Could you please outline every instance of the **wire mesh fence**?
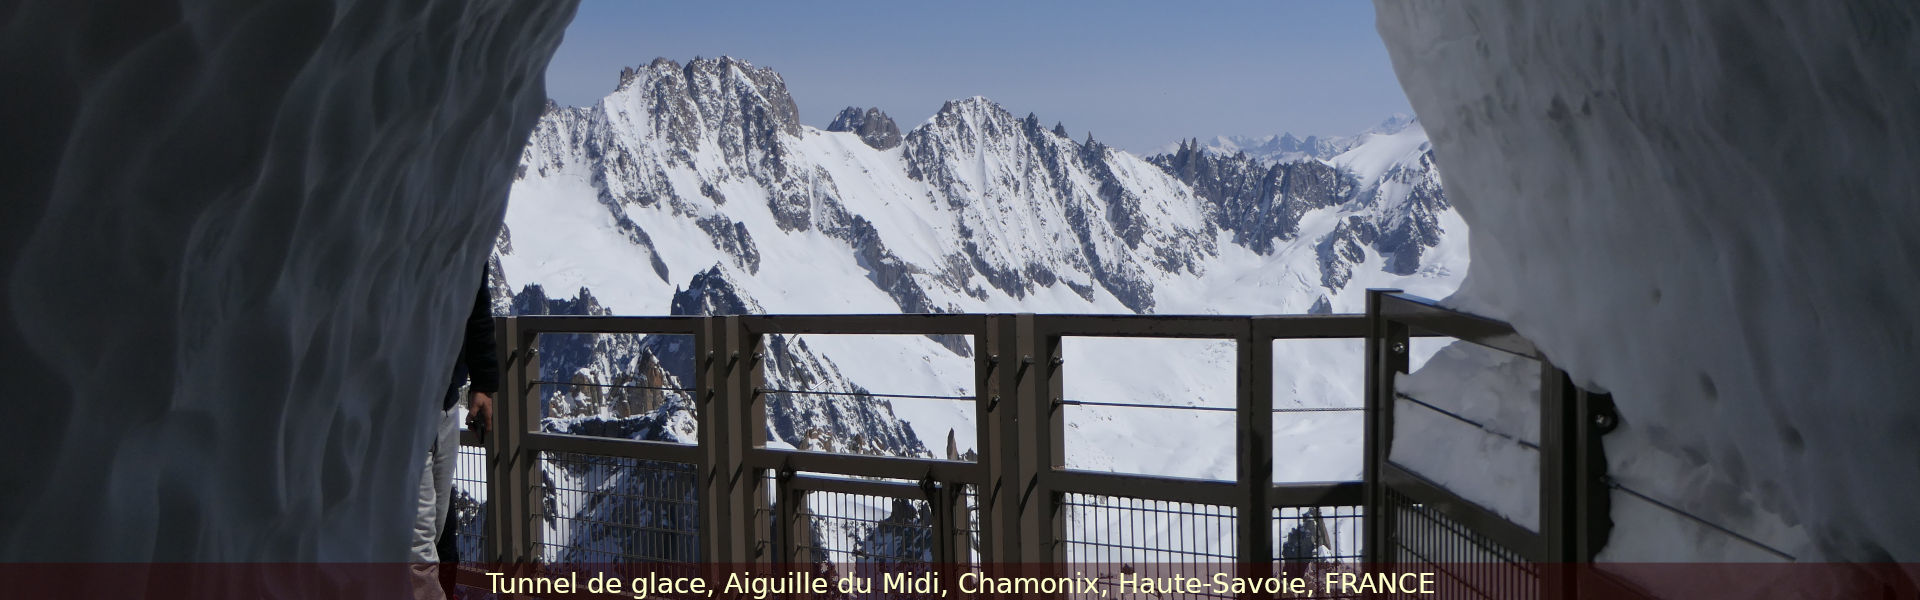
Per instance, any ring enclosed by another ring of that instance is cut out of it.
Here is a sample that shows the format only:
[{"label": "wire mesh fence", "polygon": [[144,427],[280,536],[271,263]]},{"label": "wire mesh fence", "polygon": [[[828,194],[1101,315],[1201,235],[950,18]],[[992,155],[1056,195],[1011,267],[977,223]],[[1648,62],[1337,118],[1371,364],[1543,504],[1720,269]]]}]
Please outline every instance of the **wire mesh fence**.
[{"label": "wire mesh fence", "polygon": [[954,524],[954,535],[965,541],[966,555],[966,565],[973,571],[979,571],[982,560],[982,548],[980,508],[977,486],[969,484],[960,486],[960,506],[964,518]]},{"label": "wire mesh fence", "polygon": [[1524,559],[1520,553],[1499,544],[1430,506],[1423,505],[1389,488],[1386,493],[1387,505],[1393,516],[1396,527],[1390,559],[1436,574],[1439,597],[1496,600],[1519,600],[1540,598],[1540,575],[1536,565]]},{"label": "wire mesh fence", "polygon": [[801,539],[797,545],[816,563],[825,562],[840,565],[872,566],[889,569],[922,567],[934,561],[937,525],[932,506],[924,500],[826,491],[815,491],[808,494],[805,518],[809,520],[811,539]]},{"label": "wire mesh fence", "polygon": [[[1316,586],[1325,581],[1329,573],[1361,570],[1364,533],[1362,508],[1357,506],[1327,506],[1323,507],[1277,507],[1272,510],[1275,572],[1287,578],[1302,578]],[[1322,587],[1320,597],[1338,598],[1359,597],[1331,592]]]},{"label": "wire mesh fence", "polygon": [[[1062,542],[1066,562],[1091,571],[1082,575],[1096,580],[1096,587],[1107,589],[1104,595],[1121,594],[1120,579],[1159,578],[1231,571],[1235,568],[1234,542],[1237,511],[1236,507],[1066,492],[1061,497],[1061,508],[1066,517]],[[1233,597],[1229,594],[1199,593],[1172,597]],[[1091,598],[1102,594],[1085,594]]]},{"label": "wire mesh fence", "polygon": [[454,523],[455,545],[463,562],[473,562],[483,556],[485,523],[488,494],[485,463],[486,451],[483,446],[461,445],[456,458],[452,499],[448,519]]},{"label": "wire mesh fence", "polygon": [[[922,575],[957,567],[979,569],[979,524],[973,486],[961,485],[952,511],[945,512],[940,500],[929,500],[949,497],[941,488],[913,488],[901,481],[889,484],[903,487],[898,494],[863,493],[809,488],[784,497],[800,499],[792,517],[798,523],[776,523],[767,539],[794,554],[780,558],[830,580],[851,574],[852,581],[870,584],[889,578]],[[834,597],[873,599],[899,597],[922,597],[896,584],[884,584],[839,591]]]},{"label": "wire mesh fence", "polygon": [[690,464],[574,453],[541,451],[539,481],[541,507],[535,510],[533,528],[539,532],[537,554],[542,562],[571,564],[650,563],[692,563],[699,560],[698,511],[696,469]]}]

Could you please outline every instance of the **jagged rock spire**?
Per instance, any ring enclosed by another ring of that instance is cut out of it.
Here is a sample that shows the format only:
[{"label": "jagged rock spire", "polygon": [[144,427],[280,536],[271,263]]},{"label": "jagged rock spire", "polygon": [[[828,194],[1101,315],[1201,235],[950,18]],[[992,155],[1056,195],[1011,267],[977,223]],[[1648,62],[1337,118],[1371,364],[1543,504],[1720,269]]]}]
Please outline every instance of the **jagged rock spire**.
[{"label": "jagged rock spire", "polygon": [[902,135],[897,125],[888,115],[876,108],[868,108],[863,112],[860,108],[849,106],[840,112],[826,130],[834,132],[852,132],[857,134],[865,144],[874,148],[884,150],[896,147],[902,142]]}]

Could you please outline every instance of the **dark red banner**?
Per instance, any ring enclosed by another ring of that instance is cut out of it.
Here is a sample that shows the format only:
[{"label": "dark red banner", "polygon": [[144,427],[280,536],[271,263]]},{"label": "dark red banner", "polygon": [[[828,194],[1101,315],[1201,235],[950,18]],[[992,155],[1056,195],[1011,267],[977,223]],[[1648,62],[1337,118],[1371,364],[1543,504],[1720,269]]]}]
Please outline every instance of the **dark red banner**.
[{"label": "dark red banner", "polygon": [[[599,565],[466,565],[449,578],[461,599],[506,598],[738,599],[927,599],[1102,598],[1153,600],[1184,598],[1431,598],[1538,599],[1738,598],[1785,599],[1822,598],[1920,599],[1920,564],[1754,563],[1620,563],[1592,565],[1553,565],[1501,563],[1364,565],[1352,563],[1296,563],[1267,565],[1142,563],[1132,564],[908,565],[858,562],[788,569],[766,565],[693,565],[642,563]],[[174,564],[54,564],[0,563],[0,591],[8,598],[151,599],[286,598],[407,598],[445,594],[437,570],[405,564],[277,563]]]}]

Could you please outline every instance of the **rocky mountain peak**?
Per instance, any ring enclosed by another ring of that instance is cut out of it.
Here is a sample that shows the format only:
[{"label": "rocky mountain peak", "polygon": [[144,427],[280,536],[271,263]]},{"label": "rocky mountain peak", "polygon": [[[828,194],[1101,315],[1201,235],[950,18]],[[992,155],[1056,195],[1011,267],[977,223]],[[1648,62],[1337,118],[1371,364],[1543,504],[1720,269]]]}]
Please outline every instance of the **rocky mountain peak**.
[{"label": "rocky mountain peak", "polygon": [[776,133],[796,137],[800,132],[798,109],[779,74],[769,68],[757,67],[744,60],[724,56],[716,58],[697,58],[682,65],[665,58],[656,59],[643,68],[622,70],[620,86],[604,103],[615,121],[634,120],[638,132],[655,134],[670,141],[676,148],[690,151],[706,138],[718,142],[724,152],[744,151],[771,144]]},{"label": "rocky mountain peak", "polygon": [[1221,156],[1194,139],[1180,143],[1176,152],[1148,159],[1193,189],[1195,193],[1215,205],[1219,227],[1233,232],[1233,241],[1258,253],[1267,254],[1277,248],[1276,243],[1293,240],[1297,236],[1301,217],[1311,210],[1341,205],[1350,200],[1356,184],[1336,168],[1314,159],[1287,163],[1269,163],[1243,153]]},{"label": "rocky mountain peak", "polygon": [[765,312],[757,302],[740,294],[721,268],[717,265],[694,276],[687,288],[676,291],[672,300],[670,314],[674,316],[708,316],[758,314]]},{"label": "rocky mountain peak", "polygon": [[877,149],[886,150],[899,146],[902,140],[902,135],[896,124],[888,115],[876,108],[869,108],[864,111],[857,107],[846,107],[825,130],[832,132],[854,132],[869,146]]},{"label": "rocky mountain peak", "polygon": [[1002,106],[982,94],[969,97],[949,100],[944,103],[938,114],[943,113],[973,111],[977,112],[981,111],[1005,113],[1011,118],[1011,113],[1007,112]]},{"label": "rocky mountain peak", "polygon": [[548,296],[543,286],[537,283],[527,285],[512,298],[512,314],[521,315],[563,315],[604,316],[612,314],[584,287],[580,288],[577,296],[570,298],[555,298]]},{"label": "rocky mountain peak", "polygon": [[909,178],[928,185],[931,199],[956,212],[963,232],[994,232],[993,244],[965,243],[971,265],[989,284],[1019,299],[1039,288],[1061,284],[1086,300],[1103,290],[1133,311],[1148,312],[1154,308],[1153,287],[1148,272],[1187,273],[1214,250],[1205,210],[1181,184],[1139,158],[1096,142],[1091,135],[1081,143],[1044,128],[1036,114],[1021,119],[990,100],[977,96],[946,102],[934,116],[905,136],[903,153]]},{"label": "rocky mountain peak", "polygon": [[939,111],[918,129],[969,134],[975,132],[993,135],[1019,121],[1014,115],[998,104],[983,96],[975,96],[962,99],[950,100],[944,103]]}]

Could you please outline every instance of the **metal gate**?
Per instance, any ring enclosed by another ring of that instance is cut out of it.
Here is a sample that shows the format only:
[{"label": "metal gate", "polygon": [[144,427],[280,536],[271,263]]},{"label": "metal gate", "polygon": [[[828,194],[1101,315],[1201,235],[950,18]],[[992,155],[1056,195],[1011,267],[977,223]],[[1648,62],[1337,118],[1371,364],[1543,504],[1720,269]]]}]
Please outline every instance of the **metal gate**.
[{"label": "metal gate", "polygon": [[[1610,398],[1582,390],[1508,324],[1441,307],[1433,301],[1387,290],[1371,290],[1368,299],[1368,439],[1366,460],[1368,563],[1433,573],[1442,598],[1526,599],[1574,597],[1577,571],[1570,566],[1590,562],[1606,542],[1611,526],[1605,482],[1606,461],[1600,438],[1618,422]],[[1396,410],[1425,410],[1484,429],[1538,455],[1537,523],[1531,526],[1517,522],[1409,468],[1392,456]],[[1538,442],[1501,431],[1402,393],[1398,379],[1409,374],[1413,338],[1446,338],[1538,362]]]}]

